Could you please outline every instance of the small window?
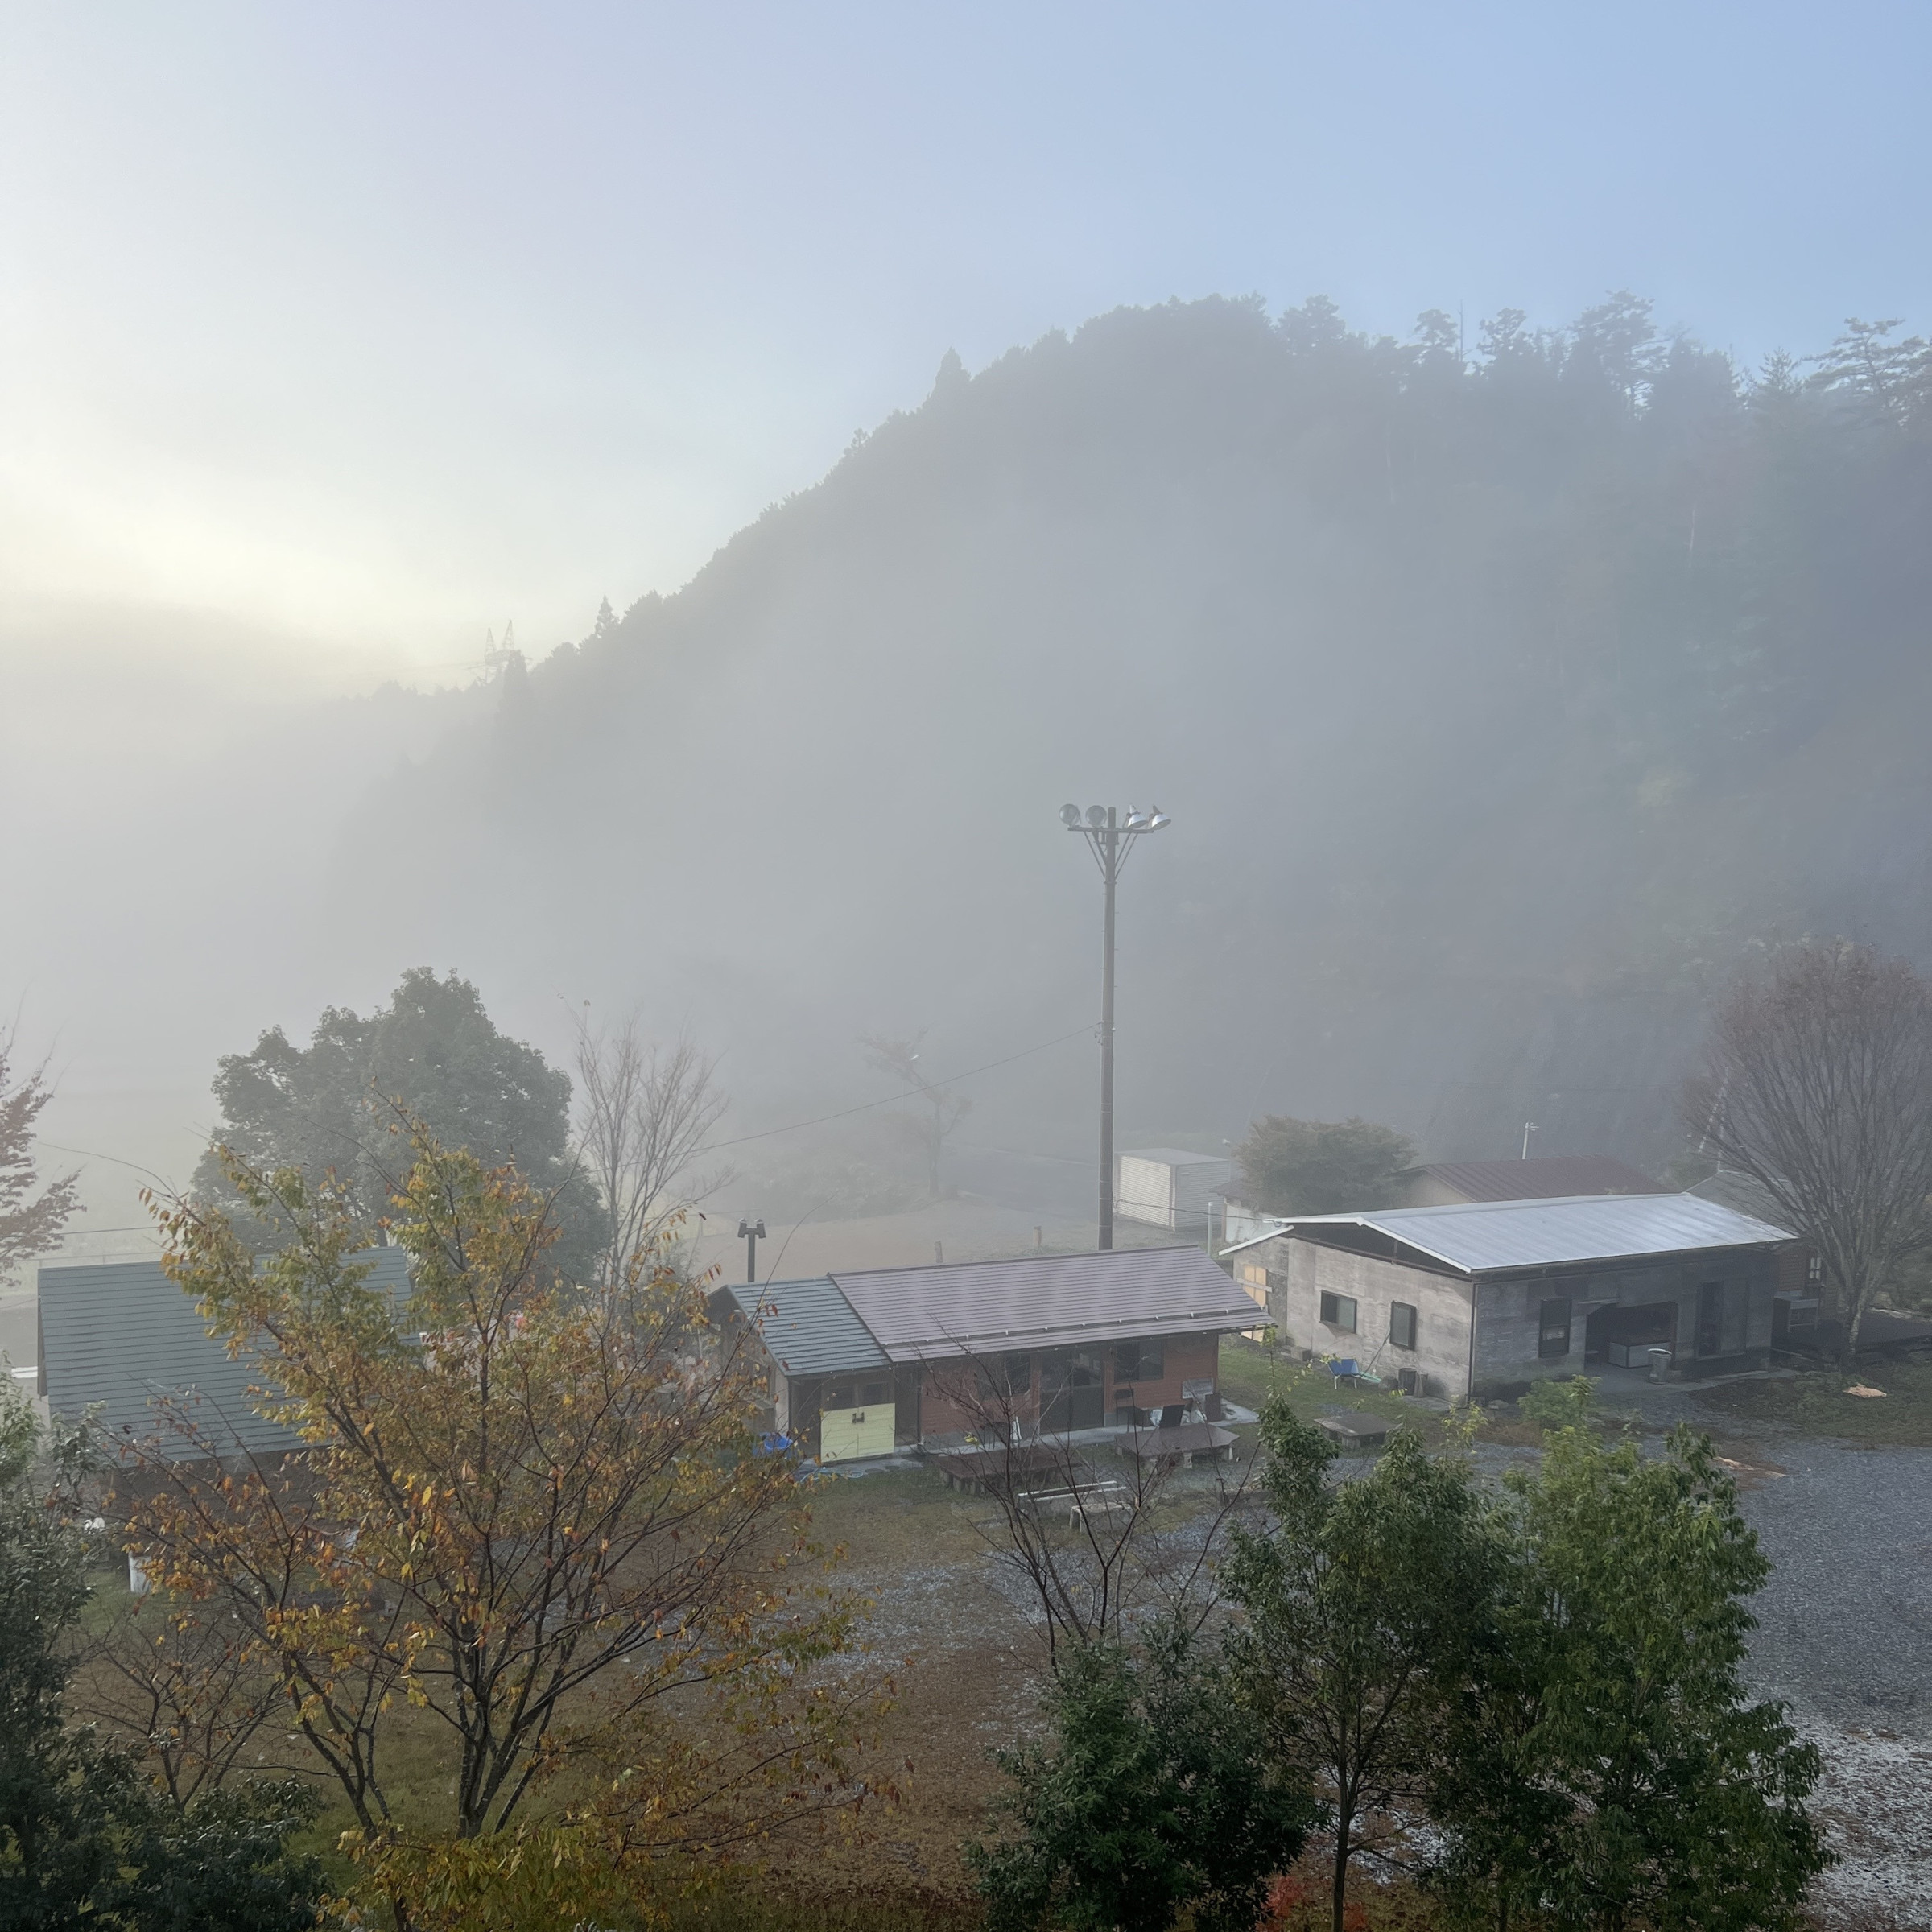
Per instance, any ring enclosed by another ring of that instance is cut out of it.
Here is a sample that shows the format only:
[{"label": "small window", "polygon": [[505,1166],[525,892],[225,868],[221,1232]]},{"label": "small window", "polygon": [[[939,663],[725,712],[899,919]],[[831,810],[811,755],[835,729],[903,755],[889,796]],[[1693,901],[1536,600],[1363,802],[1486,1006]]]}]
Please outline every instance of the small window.
[{"label": "small window", "polygon": [[1807,1287],[1814,1291],[1822,1290],[1825,1282],[1825,1265],[1823,1256],[1814,1253],[1806,1259],[1806,1281]]},{"label": "small window", "polygon": [[1164,1372],[1164,1344],[1159,1340],[1124,1343],[1117,1346],[1115,1352],[1115,1377],[1117,1383],[1125,1384],[1161,1381]]},{"label": "small window", "polygon": [[1567,1298],[1544,1300],[1540,1307],[1538,1356],[1543,1359],[1567,1356],[1571,1351],[1571,1304]]},{"label": "small window", "polygon": [[1417,1347],[1418,1311],[1413,1305],[1395,1302],[1391,1304],[1389,1340],[1393,1347],[1412,1351]]},{"label": "small window", "polygon": [[1356,1332],[1357,1323],[1357,1304],[1354,1298],[1324,1291],[1320,1294],[1320,1320],[1325,1325],[1351,1333]]}]

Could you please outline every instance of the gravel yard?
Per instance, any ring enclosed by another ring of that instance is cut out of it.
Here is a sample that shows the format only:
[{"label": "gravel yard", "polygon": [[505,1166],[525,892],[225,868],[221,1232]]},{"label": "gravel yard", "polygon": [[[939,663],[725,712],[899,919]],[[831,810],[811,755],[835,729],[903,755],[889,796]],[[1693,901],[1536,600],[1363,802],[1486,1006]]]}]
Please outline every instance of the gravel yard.
[{"label": "gravel yard", "polygon": [[[1710,1431],[1738,1478],[1744,1509],[1776,1567],[1761,1598],[1748,1679],[1756,1694],[1782,1700],[1827,1760],[1818,1802],[1844,1862],[1818,1889],[1819,1922],[1835,1932],[1932,1932],[1932,1448],[1865,1448],[1755,1426],[1748,1435],[1692,1389],[1634,1382],[1608,1395],[1658,1430],[1686,1419]],[[958,1842],[979,1827],[997,1782],[988,1751],[1030,1728],[1038,1641],[1023,1593],[969,1527],[966,1507],[923,1472],[833,1485],[826,1529],[852,1545],[852,1582],[873,1596],[875,1653],[898,1674],[903,1698],[886,1745],[908,1787],[888,1834],[888,1854],[924,1883],[959,1884]],[[1476,1451],[1487,1472],[1537,1461],[1538,1451],[1521,1443],[1490,1441]]]},{"label": "gravel yard", "polygon": [[1665,1388],[1638,1397],[1647,1421],[1663,1426],[1683,1418],[1709,1430],[1724,1452],[1741,1463],[1742,1508],[1776,1567],[1753,1608],[1761,1624],[1752,1644],[1750,1680],[1758,1695],[1781,1700],[1823,1752],[1828,1769],[1820,1798],[1844,1863],[1822,1884],[1818,1901],[1823,1922],[1835,1928],[1932,1928],[1932,1449],[1864,1448],[1765,1427],[1744,1441],[1728,1434],[1728,1420],[1690,1392]]}]

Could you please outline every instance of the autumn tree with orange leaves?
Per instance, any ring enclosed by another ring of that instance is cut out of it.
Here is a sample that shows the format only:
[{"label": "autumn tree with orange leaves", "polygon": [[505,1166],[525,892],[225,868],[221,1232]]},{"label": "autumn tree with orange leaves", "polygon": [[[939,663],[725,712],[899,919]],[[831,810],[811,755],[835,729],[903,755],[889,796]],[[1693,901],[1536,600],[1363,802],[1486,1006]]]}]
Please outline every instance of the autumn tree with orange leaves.
[{"label": "autumn tree with orange leaves", "polygon": [[[802,1820],[850,1813],[874,1788],[861,1761],[882,1688],[854,1659],[855,1607],[829,1590],[791,1463],[754,1453],[756,1366],[708,1317],[703,1291],[640,1255],[613,1290],[581,1295],[549,1266],[552,1203],[518,1175],[439,1147],[421,1130],[386,1232],[410,1254],[413,1290],[401,1298],[369,1282],[369,1229],[345,1194],[230,1159],[228,1170],[250,1215],[282,1224],[282,1246],[260,1265],[222,1213],[182,1203],[162,1211],[171,1273],[235,1353],[262,1365],[258,1406],[291,1429],[302,1447],[283,1456],[220,1459],[190,1406],[175,1408],[166,1437],[130,1451],[119,1505],[130,1546],[158,1586],[237,1631],[357,1821],[349,1843],[405,1926],[456,1922],[508,1873],[547,1872],[545,1911],[583,1909],[669,1855],[715,1853]],[[454,1777],[441,1817],[402,1816],[391,1767],[398,1719],[444,1734]]]}]

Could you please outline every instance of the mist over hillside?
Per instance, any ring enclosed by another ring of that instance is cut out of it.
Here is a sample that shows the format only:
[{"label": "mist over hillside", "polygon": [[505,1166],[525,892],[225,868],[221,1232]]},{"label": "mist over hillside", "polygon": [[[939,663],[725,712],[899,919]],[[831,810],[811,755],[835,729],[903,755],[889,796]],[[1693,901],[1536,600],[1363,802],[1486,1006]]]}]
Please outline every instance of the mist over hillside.
[{"label": "mist over hillside", "polygon": [[[1869,336],[1818,369],[1780,361],[1751,376],[1686,338],[1660,339],[1644,303],[1621,295],[1556,332],[1504,315],[1460,356],[1453,320],[1431,315],[1406,345],[1355,334],[1319,299],[1271,319],[1258,302],[1214,300],[1114,313],[968,374],[949,357],[925,403],[859,438],[824,482],[770,510],[673,598],[650,597],[502,687],[495,711],[372,791],[341,850],[340,902],[352,903],[386,833],[392,857],[365,939],[685,1025],[730,1050],[730,1080],[757,1125],[828,1094],[858,1093],[857,1032],[926,1025],[947,1067],[971,1067],[1080,1026],[1096,1007],[1097,881],[1054,815],[1063,800],[1159,803],[1176,824],[1137,857],[1122,890],[1120,1031],[1125,1135],[1237,1133],[1257,1109],[1364,1113],[1413,1131],[1439,1156],[1508,1153],[1534,1118],[1539,1151],[1596,1150],[1657,1161],[1677,1144],[1672,1099],[1712,987],[1752,945],[1827,927],[1928,956],[1926,697],[1932,451],[1923,352]],[[1092,1049],[1077,1042],[1001,1071],[972,1126],[983,1142],[1077,1154],[1090,1111]]]}]

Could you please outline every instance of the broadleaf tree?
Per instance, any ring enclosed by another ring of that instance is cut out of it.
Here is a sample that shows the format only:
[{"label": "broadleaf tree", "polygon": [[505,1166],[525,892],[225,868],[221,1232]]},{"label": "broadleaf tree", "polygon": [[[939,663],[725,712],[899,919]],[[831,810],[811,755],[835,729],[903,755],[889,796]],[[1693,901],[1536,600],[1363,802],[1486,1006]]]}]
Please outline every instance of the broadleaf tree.
[{"label": "broadleaf tree", "polygon": [[1932,1241],[1932,986],[1904,960],[1835,940],[1792,947],[1734,984],[1715,1018],[1704,1071],[1687,1084],[1682,1108],[1686,1127],[1731,1166],[1756,1182],[1789,1224],[1815,1246],[1838,1299],[1843,1365],[1855,1361],[1863,1317],[1875,1295]]},{"label": "broadleaf tree", "polygon": [[91,1458],[85,1428],[43,1429],[25,1396],[0,1381],[0,1926],[15,1932],[96,1925],[133,1932],[290,1932],[315,1924],[324,1885],[314,1859],[290,1852],[289,1839],[315,1814],[313,1792],[286,1781],[254,1781],[199,1793],[181,1803],[148,1780],[134,1752],[100,1739],[68,1709],[89,1598],[90,1550],[80,1513]]},{"label": "broadleaf tree", "polygon": [[1585,1419],[1587,1384],[1573,1420],[1550,1437],[1541,1469],[1510,1478],[1521,1513],[1490,1644],[1476,1652],[1445,1732],[1429,1805],[1446,1848],[1437,1878],[1444,1896],[1504,1932],[1513,1918],[1570,1932],[1797,1932],[1809,1884],[1832,1860],[1806,1802],[1820,1771],[1817,1748],[1798,1737],[1780,1706],[1748,1699],[1740,1674],[1752,1621],[1747,1604],[1770,1571],[1707,1439],[1678,1430],[1662,1457],[1645,1457],[1632,1439],[1609,1447]]},{"label": "broadleaf tree", "polygon": [[1352,1117],[1342,1121],[1317,1121],[1269,1115],[1256,1121],[1235,1151],[1252,1205],[1282,1215],[1337,1212],[1387,1205],[1393,1176],[1414,1162],[1417,1151],[1411,1140],[1395,1130]]},{"label": "broadleaf tree", "polygon": [[1315,1788],[1328,1858],[1333,1932],[1343,1932],[1350,1870],[1363,1856],[1390,1865],[1408,1861],[1402,1820],[1418,1812],[1429,1787],[1458,1662],[1488,1615],[1496,1557],[1493,1536],[1463,1459],[1430,1457],[1413,1430],[1399,1430],[1374,1466],[1355,1480],[1330,1482],[1334,1447],[1278,1394],[1264,1409],[1260,1430],[1266,1459],[1261,1489],[1274,1521],[1266,1530],[1236,1530],[1223,1575],[1229,1600],[1240,1615],[1228,1638],[1232,1669],[1280,1763],[1298,1769]]},{"label": "broadleaf tree", "polygon": [[[361,1218],[344,1193],[229,1159],[230,1183],[258,1224],[284,1224],[284,1241],[260,1261],[224,1213],[192,1202],[163,1212],[169,1269],[233,1350],[265,1364],[258,1406],[300,1439],[298,1453],[218,1467],[192,1406],[175,1411],[171,1437],[135,1447],[120,1505],[126,1536],[156,1583],[233,1623],[279,1686],[289,1721],[339,1787],[359,1827],[358,1854],[399,1917],[434,1924],[433,1897],[470,1899],[487,1876],[526,1864],[533,1831],[561,1877],[592,1889],[550,1901],[561,1912],[669,1851],[712,1850],[855,1806],[871,1789],[859,1761],[881,1690],[867,1670],[818,1669],[852,1643],[857,1608],[818,1582],[804,1498],[788,1460],[753,1453],[758,1368],[741,1344],[711,1326],[702,1290],[663,1268],[628,1269],[617,1291],[582,1295],[551,1265],[551,1199],[517,1174],[441,1148],[421,1127],[388,1230],[411,1259],[413,1291],[400,1302],[369,1282]],[[394,1711],[410,1706],[443,1738],[452,1773],[438,1813],[398,1814]]]},{"label": "broadleaf tree", "polygon": [[407,1141],[390,1131],[402,1117],[420,1121],[447,1146],[467,1148],[488,1168],[513,1163],[531,1184],[556,1198],[555,1261],[575,1280],[591,1278],[607,1223],[592,1179],[574,1158],[571,1141],[572,1081],[533,1046],[506,1035],[492,1020],[474,985],[422,967],[406,972],[386,1005],[367,1016],[332,1006],[317,1019],[307,1047],[295,1046],[279,1026],[263,1032],[252,1051],[222,1057],[213,1090],[222,1115],[196,1173],[197,1195],[225,1208],[236,1229],[260,1248],[270,1236],[229,1183],[221,1151],[227,1149],[263,1176],[292,1166],[313,1190],[330,1174],[368,1224],[382,1216],[407,1163]]}]

